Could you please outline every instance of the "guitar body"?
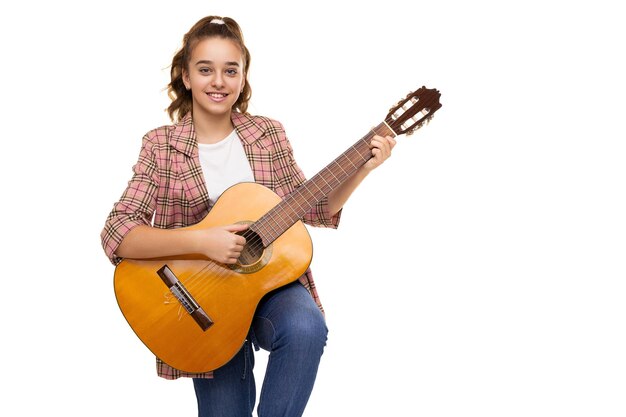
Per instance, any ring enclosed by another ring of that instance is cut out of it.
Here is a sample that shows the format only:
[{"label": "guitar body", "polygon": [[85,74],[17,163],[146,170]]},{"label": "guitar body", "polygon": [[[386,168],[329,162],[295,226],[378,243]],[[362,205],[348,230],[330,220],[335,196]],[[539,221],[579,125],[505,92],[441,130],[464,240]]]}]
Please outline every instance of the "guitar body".
[{"label": "guitar body", "polygon": [[[197,255],[141,260],[125,259],[115,268],[114,287],[117,301],[124,316],[141,341],[158,357],[170,366],[183,371],[197,373],[214,370],[228,362],[241,348],[246,338],[256,308],[262,297],[273,290],[296,280],[307,270],[312,258],[312,241],[302,221],[297,221],[266,248],[262,248],[263,256],[252,264],[230,267]],[[267,188],[255,183],[240,183],[226,190],[203,221],[186,229],[206,228],[244,222],[255,222],[281,201],[280,197]],[[165,265],[211,321],[210,326],[201,326],[188,312],[159,273]]]}]

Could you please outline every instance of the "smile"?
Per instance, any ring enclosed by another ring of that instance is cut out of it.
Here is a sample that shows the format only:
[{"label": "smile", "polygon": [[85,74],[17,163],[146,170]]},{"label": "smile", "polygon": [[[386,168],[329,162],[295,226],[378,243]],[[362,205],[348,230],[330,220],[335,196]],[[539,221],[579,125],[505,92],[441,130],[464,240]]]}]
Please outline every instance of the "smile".
[{"label": "smile", "polygon": [[211,93],[207,93],[208,97],[215,101],[221,101],[225,99],[228,95],[229,94],[223,93],[209,92]]}]

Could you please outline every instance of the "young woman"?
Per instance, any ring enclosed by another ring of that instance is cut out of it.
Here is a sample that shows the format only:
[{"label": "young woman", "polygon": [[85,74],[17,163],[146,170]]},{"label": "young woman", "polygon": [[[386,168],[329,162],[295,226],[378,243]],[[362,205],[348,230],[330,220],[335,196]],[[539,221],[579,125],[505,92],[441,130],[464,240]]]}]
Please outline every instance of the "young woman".
[{"label": "young woman", "polygon": [[[139,158],[128,186],[108,217],[101,236],[104,250],[115,265],[125,258],[149,258],[199,253],[219,263],[234,264],[245,246],[245,238],[235,233],[246,229],[241,224],[190,230],[180,228],[197,223],[206,216],[221,193],[233,184],[245,181],[255,181],[270,188],[281,197],[286,196],[306,180],[294,159],[292,150],[281,124],[265,117],[248,115],[247,109],[252,92],[247,78],[251,58],[238,24],[230,18],[208,16],[197,22],[183,38],[183,45],[172,60],[169,93],[172,102],[167,111],[175,124],[152,130],[144,136]],[[319,363],[326,342],[327,328],[311,274],[308,270],[300,279],[269,294],[258,305],[248,339],[239,353],[227,364],[211,373],[191,374],[174,369],[157,359],[157,373],[164,378],[193,377],[200,416],[252,416],[256,389],[252,371],[254,362],[252,346],[259,346],[270,352],[258,410],[260,417],[302,415],[314,384]],[[337,227],[341,208],[354,190],[367,175],[389,157],[395,142],[391,137],[375,136],[371,142],[372,158],[350,178],[315,206],[302,220],[313,226]]]}]

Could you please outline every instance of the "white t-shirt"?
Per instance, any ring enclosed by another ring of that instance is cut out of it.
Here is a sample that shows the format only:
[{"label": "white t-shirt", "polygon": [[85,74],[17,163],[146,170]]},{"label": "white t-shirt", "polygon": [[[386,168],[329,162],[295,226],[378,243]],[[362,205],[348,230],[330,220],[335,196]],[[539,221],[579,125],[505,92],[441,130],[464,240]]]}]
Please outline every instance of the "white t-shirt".
[{"label": "white t-shirt", "polygon": [[242,182],[254,182],[254,176],[240,140],[234,129],[225,139],[213,144],[204,144],[198,143],[200,164],[202,169],[210,200],[213,204],[226,189],[235,184]]}]

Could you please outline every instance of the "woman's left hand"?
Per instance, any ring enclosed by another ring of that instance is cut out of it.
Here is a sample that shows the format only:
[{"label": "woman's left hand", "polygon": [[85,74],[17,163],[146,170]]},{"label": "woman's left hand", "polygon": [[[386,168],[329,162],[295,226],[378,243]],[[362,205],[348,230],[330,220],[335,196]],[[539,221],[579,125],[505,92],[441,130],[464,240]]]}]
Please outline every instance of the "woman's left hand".
[{"label": "woman's left hand", "polygon": [[390,136],[383,137],[376,134],[371,141],[370,146],[372,153],[372,158],[365,163],[364,168],[365,170],[370,171],[381,165],[391,154],[393,148],[396,144],[396,140]]}]

